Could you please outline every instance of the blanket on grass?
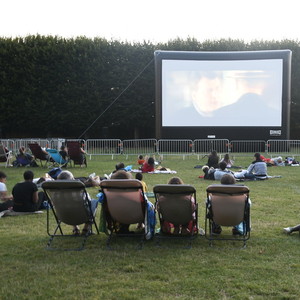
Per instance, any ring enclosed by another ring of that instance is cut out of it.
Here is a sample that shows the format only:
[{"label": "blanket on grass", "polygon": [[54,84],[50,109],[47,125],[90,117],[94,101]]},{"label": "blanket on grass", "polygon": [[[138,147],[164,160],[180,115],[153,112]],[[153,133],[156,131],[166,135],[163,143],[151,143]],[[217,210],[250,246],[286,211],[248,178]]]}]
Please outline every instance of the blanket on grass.
[{"label": "blanket on grass", "polygon": [[12,210],[3,210],[5,211],[0,212],[0,218],[6,216],[18,216],[23,215],[34,214],[38,214],[43,213],[43,211],[27,212],[16,212]]},{"label": "blanket on grass", "polygon": [[[280,175],[276,175],[272,176],[258,177],[257,177],[253,179],[241,178],[235,178],[237,182],[252,181],[265,180],[275,178],[282,178],[282,176]],[[204,175],[201,175],[198,177],[204,179]],[[205,180],[209,180],[211,179],[207,179]],[[215,180],[210,180],[213,181]]]},{"label": "blanket on grass", "polygon": [[[148,172],[148,174],[176,174],[177,172],[178,171],[170,170],[155,170],[152,172]],[[142,171],[138,169],[132,169],[131,172],[136,173],[141,173]]]},{"label": "blanket on grass", "polygon": [[236,181],[240,182],[247,181],[257,181],[270,179],[275,178],[282,178],[282,176],[280,175],[276,175],[272,176],[267,176],[261,177],[257,177],[253,179],[239,178],[240,179],[236,178]]},{"label": "blanket on grass", "polygon": [[[232,167],[227,167],[227,169],[241,169],[244,167],[240,166],[230,166]],[[193,167],[195,168],[201,168],[205,165],[197,165],[195,166]]]}]

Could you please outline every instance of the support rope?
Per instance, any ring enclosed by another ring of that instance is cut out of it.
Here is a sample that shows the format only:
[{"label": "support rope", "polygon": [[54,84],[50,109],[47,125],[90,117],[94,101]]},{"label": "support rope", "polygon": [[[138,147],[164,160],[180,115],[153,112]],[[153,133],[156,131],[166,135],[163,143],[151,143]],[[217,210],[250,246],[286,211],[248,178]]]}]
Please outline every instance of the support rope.
[{"label": "support rope", "polygon": [[103,116],[106,111],[122,96],[128,89],[141,75],[148,67],[153,61],[154,59],[153,57],[149,63],[147,63],[147,64],[137,75],[127,86],[107,107],[90,125],[78,138],[78,139],[82,138],[83,135],[96,123],[101,116]]}]

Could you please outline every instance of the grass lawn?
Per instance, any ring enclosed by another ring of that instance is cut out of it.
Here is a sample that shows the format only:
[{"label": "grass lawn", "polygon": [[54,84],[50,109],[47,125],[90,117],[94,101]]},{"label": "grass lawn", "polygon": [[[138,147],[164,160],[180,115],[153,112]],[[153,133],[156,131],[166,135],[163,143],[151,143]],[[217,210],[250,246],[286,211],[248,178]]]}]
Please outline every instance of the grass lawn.
[{"label": "grass lawn", "polygon": [[[216,247],[209,247],[208,241],[200,235],[193,243],[191,249],[185,249],[182,243],[163,242],[163,247],[158,247],[154,241],[146,241],[142,250],[136,250],[131,240],[120,243],[116,250],[106,250],[106,237],[104,233],[90,237],[84,251],[49,251],[45,249],[48,238],[46,231],[46,214],[0,218],[0,251],[2,284],[0,299],[188,299],[300,299],[300,263],[299,259],[300,239],[297,233],[287,236],[282,233],[282,228],[300,223],[299,217],[300,205],[299,167],[270,167],[268,171],[269,175],[282,175],[282,177],[262,181],[244,182],[250,188],[252,229],[251,236],[245,249],[240,249],[238,244],[234,246],[229,242],[224,242]],[[213,181],[205,181],[197,176],[203,175],[202,170],[193,167],[205,164],[206,160],[197,160],[196,156],[184,159],[180,157],[164,157],[162,165],[177,171],[177,176],[181,177],[185,183],[194,185],[197,190],[197,200],[199,204],[199,226],[204,227],[205,188]],[[109,157],[94,157],[88,161],[88,168],[70,168],[75,176],[86,176],[94,172],[101,176],[112,171],[116,163],[121,161],[136,168],[136,157],[128,158],[121,156],[113,160]],[[1,168],[8,176],[7,185],[10,193],[15,182],[22,181],[23,168]],[[145,174],[144,179],[151,191],[155,184],[166,183],[174,175],[166,174]],[[249,157],[236,157],[235,164],[245,167],[254,159]],[[33,168],[36,177],[42,176],[47,169]],[[89,188],[89,192],[93,197],[99,191],[95,188]],[[97,221],[100,215],[98,210]]]}]

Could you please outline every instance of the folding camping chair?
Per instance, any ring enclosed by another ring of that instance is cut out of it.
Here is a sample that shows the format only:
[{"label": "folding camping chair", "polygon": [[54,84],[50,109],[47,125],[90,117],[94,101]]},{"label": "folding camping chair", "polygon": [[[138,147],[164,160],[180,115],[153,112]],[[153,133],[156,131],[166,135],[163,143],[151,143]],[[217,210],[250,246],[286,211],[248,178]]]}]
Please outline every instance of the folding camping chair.
[{"label": "folding camping chair", "polygon": [[13,156],[12,157],[12,153],[11,151],[7,151],[3,144],[0,144],[0,163],[3,163],[5,166],[6,167],[10,166],[10,161]]},{"label": "folding camping chair", "polygon": [[73,165],[85,165],[87,168],[87,163],[85,155],[81,151],[80,142],[76,141],[68,141],[67,143],[68,153],[70,161],[70,165],[73,161]]},{"label": "folding camping chair", "polygon": [[[180,184],[161,184],[154,186],[153,190],[155,197],[155,206],[157,210],[161,227],[160,232],[155,235],[155,238],[159,239],[164,238],[184,238],[189,240],[189,246],[190,248],[192,239],[196,237],[198,233],[198,205],[196,201],[196,191],[194,187],[190,185]],[[176,234],[171,227],[183,228],[187,228],[190,233],[184,234],[180,232]]]},{"label": "folding camping chair", "polygon": [[[86,191],[85,186],[81,181],[73,180],[59,180],[57,181],[47,181],[42,183],[42,187],[47,197],[49,205],[53,213],[56,223],[55,228],[53,233],[50,233],[50,217],[49,209],[47,209],[47,232],[50,237],[47,246],[48,249],[57,249],[51,246],[54,238],[71,236],[67,234],[64,234],[63,230],[62,223],[73,226],[88,223],[92,226],[94,226],[99,235],[98,227],[95,221],[95,217],[96,209],[93,211],[89,197]],[[89,234],[79,236],[71,235],[82,239],[82,243],[80,247],[69,249],[62,249],[65,250],[82,250],[84,247]]]},{"label": "folding camping chair", "polygon": [[47,149],[47,151],[51,157],[53,161],[52,166],[53,167],[59,167],[66,166],[68,162],[68,161],[63,159],[63,158],[60,154],[58,150],[54,149]]},{"label": "folding camping chair", "polygon": [[124,225],[128,225],[147,222],[147,201],[144,195],[143,187],[140,181],[135,179],[113,179],[111,180],[107,180],[101,181],[100,186],[104,196],[102,207],[107,226],[108,232],[107,247],[110,248],[110,243],[113,237],[113,236],[124,237],[140,237],[140,247],[142,247],[143,241],[148,233],[148,227],[146,224],[143,230],[139,233],[130,234],[130,232],[126,233],[121,233],[120,228],[120,224]]},{"label": "folding camping chair", "polygon": [[[46,167],[48,164],[50,160],[50,155],[45,153],[42,149],[40,145],[37,143],[29,143],[28,146],[29,147],[31,151],[33,156],[34,156],[35,160],[39,160],[40,162],[41,167]],[[43,166],[43,162],[44,160],[45,164]]]},{"label": "folding camping chair", "polygon": [[[246,242],[250,237],[250,208],[249,189],[247,186],[237,185],[224,185],[218,184],[216,185],[211,185],[207,187],[206,213],[205,216],[205,237],[209,240],[211,245],[214,240],[223,240],[242,241],[245,248]],[[240,234],[233,235],[232,232],[228,233],[224,233],[224,230],[220,233],[213,232],[217,225],[224,227],[230,227],[239,226],[240,230]]]}]

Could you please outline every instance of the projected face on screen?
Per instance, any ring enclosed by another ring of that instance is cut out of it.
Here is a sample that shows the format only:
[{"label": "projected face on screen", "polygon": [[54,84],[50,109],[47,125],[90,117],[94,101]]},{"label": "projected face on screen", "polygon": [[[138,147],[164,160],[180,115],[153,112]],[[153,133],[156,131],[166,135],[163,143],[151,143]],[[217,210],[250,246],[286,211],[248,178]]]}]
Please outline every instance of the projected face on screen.
[{"label": "projected face on screen", "polygon": [[[248,93],[254,93],[261,96],[266,88],[266,82],[259,80],[261,72],[246,72],[248,73],[237,71],[224,71],[222,72],[215,72],[204,74],[202,74],[200,78],[195,80],[195,84],[191,84],[191,89],[190,94],[186,97],[191,97],[192,103],[199,114],[206,117],[213,117],[215,111],[223,107],[236,103],[244,95]],[[256,83],[251,83],[250,76],[255,79]],[[245,75],[246,75],[249,81],[245,80]]]},{"label": "projected face on screen", "polygon": [[281,126],[282,96],[282,61],[278,59],[276,60],[220,61],[195,61],[167,60],[162,62],[162,126]]},{"label": "projected face on screen", "polygon": [[204,116],[211,116],[213,111],[217,110],[224,105],[223,93],[222,92],[223,86],[222,82],[219,77],[212,78],[206,77],[202,77],[192,86],[191,90],[191,94],[192,102],[194,106],[198,113]]}]

